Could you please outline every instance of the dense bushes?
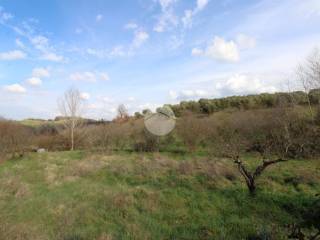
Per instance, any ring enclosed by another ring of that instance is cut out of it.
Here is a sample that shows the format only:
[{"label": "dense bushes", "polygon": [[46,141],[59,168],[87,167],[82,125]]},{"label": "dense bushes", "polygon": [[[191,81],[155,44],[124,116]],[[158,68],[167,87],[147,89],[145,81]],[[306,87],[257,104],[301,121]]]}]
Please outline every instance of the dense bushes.
[{"label": "dense bushes", "polygon": [[[144,128],[143,118],[131,118],[127,121],[122,123],[114,122],[96,125],[86,125],[75,131],[75,142],[78,149],[92,149],[108,151],[115,150],[148,151],[195,151],[202,150],[210,152],[215,155],[238,154],[246,152],[258,152],[265,155],[270,154],[289,157],[308,157],[318,155],[320,151],[320,130],[318,125],[310,119],[307,113],[308,109],[304,107],[297,106],[293,107],[280,107],[267,109],[222,111],[209,116],[199,115],[191,113],[185,114],[177,120],[177,125],[173,132],[164,137],[155,137]],[[61,126],[41,126],[34,128],[31,135],[30,128],[28,136],[23,137],[22,126],[18,127],[14,124],[20,134],[16,139],[36,148],[43,148],[53,151],[69,149],[68,131]],[[0,139],[10,142],[10,137]],[[33,141],[29,140],[33,134]]]},{"label": "dense bushes", "polygon": [[272,94],[266,93],[254,95],[242,96],[233,96],[224,98],[216,99],[201,99],[198,101],[183,101],[179,104],[175,105],[169,105],[173,110],[176,116],[181,116],[184,112],[189,111],[198,114],[210,114],[231,108],[242,110],[258,109],[265,108],[272,108],[277,107],[285,101],[286,105],[289,106],[293,104],[302,105],[308,105],[308,98],[310,98],[311,104],[315,104],[319,103],[320,95],[320,89],[314,89],[307,94],[301,91],[298,91],[290,93],[278,93]]},{"label": "dense bushes", "polygon": [[4,158],[8,155],[14,156],[17,155],[21,156],[25,153],[23,152],[30,150],[31,146],[30,144],[32,141],[32,133],[31,129],[20,124],[14,122],[2,120],[1,122],[0,120],[0,158]]},{"label": "dense bushes", "polygon": [[320,153],[319,145],[320,137],[319,127],[310,120],[303,107],[298,107],[284,108],[280,107],[271,109],[244,111],[238,111],[231,114],[226,114],[220,126],[218,126],[217,131],[209,142],[213,143],[213,151],[222,154],[233,154],[238,155],[245,152],[257,152],[266,157],[272,155],[276,155],[287,158],[304,157],[309,157],[317,155]]},{"label": "dense bushes", "polygon": [[152,135],[144,128],[143,119],[136,119],[132,118],[126,122],[122,123],[110,123],[93,127],[86,132],[90,143],[82,145],[86,148],[113,150],[152,151],[166,150],[169,151],[192,151],[201,150],[208,151],[215,155],[236,154],[247,152],[258,152],[265,156],[270,155],[284,156],[289,158],[314,156],[320,154],[320,131],[319,126],[312,121],[307,114],[308,109],[300,106],[295,106],[291,107],[280,107],[267,109],[222,111],[209,116],[198,115],[191,113],[185,114],[177,120],[177,125],[174,131],[167,136],[163,137],[156,137]]},{"label": "dense bushes", "polygon": [[[313,119],[309,113],[310,108],[302,105],[307,103],[306,96],[303,92],[252,95],[245,97],[236,97],[208,100],[202,99],[198,102],[183,102],[179,105],[173,106],[173,110],[179,113],[176,126],[173,132],[164,137],[156,137],[149,133],[144,126],[143,117],[129,117],[125,121],[101,122],[97,124],[84,124],[76,130],[74,139],[77,149],[91,149],[108,151],[115,150],[146,151],[170,151],[174,152],[202,150],[217,155],[233,155],[248,152],[258,152],[264,155],[274,155],[285,156],[290,158],[315,156],[320,154],[320,125],[318,119],[320,115],[320,109],[317,104],[320,95],[319,90],[312,90],[309,94],[309,98],[313,105],[310,110],[317,113]],[[69,132],[63,125],[52,122],[34,127],[26,127],[16,122],[0,121],[1,147],[0,153],[4,154],[21,152],[39,148],[44,148],[50,151],[66,150],[70,149]],[[262,105],[268,108],[257,108]],[[213,113],[209,115],[201,113]]]}]

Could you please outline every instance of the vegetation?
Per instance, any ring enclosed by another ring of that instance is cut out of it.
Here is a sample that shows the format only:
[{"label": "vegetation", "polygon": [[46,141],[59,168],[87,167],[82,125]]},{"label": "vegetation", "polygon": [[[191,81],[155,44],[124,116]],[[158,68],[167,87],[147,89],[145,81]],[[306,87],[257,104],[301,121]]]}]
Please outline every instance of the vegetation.
[{"label": "vegetation", "polygon": [[242,96],[235,96],[218,99],[201,99],[198,101],[184,101],[177,105],[169,105],[173,110],[176,116],[180,116],[189,111],[198,114],[211,114],[228,109],[248,110],[253,109],[269,108],[273,108],[279,106],[285,102],[288,106],[294,104],[305,106],[307,105],[310,98],[310,105],[319,104],[320,90],[318,89],[312,89],[308,94],[302,91],[298,91],[287,93],[283,92],[271,94],[272,93],[266,93],[254,95]]},{"label": "vegetation", "polygon": [[[262,186],[254,199],[248,195],[245,186],[232,162],[227,159],[208,158],[200,153],[189,154],[155,153],[134,153],[118,152],[114,154],[105,154],[75,151],[38,154],[30,153],[21,158],[8,161],[0,165],[0,227],[0,239],[210,239],[286,239],[291,232],[290,225],[303,222],[305,212],[316,199],[315,193],[320,192],[319,159],[309,160],[296,159],[284,164],[273,165],[259,181]],[[250,170],[258,161],[256,156],[250,154],[246,159]],[[314,234],[313,230],[308,227],[303,230],[305,234]]]}]

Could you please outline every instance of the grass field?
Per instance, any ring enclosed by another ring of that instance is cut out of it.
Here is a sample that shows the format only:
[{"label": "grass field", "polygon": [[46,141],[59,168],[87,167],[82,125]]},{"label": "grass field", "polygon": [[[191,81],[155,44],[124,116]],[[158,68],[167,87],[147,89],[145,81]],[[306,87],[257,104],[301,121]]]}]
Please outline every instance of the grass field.
[{"label": "grass field", "polygon": [[[259,180],[258,192],[255,198],[249,196],[243,181],[232,162],[226,159],[215,159],[197,155],[177,155],[162,153],[143,154],[131,153],[102,154],[85,152],[58,152],[60,153],[30,154],[21,159],[7,161],[0,165],[0,239],[62,239],[66,240],[93,239],[103,240],[120,239],[286,239],[285,225],[297,221],[299,217],[298,210],[315,199],[314,195],[320,192],[320,160],[295,160],[270,167]],[[251,166],[257,163],[257,157],[248,157],[247,162]],[[272,236],[272,238],[262,238],[265,236]]]},{"label": "grass field", "polygon": [[44,125],[50,125],[54,126],[61,125],[65,122],[63,120],[55,121],[38,120],[36,119],[26,119],[18,122],[21,123],[23,125],[31,127],[38,127]]}]

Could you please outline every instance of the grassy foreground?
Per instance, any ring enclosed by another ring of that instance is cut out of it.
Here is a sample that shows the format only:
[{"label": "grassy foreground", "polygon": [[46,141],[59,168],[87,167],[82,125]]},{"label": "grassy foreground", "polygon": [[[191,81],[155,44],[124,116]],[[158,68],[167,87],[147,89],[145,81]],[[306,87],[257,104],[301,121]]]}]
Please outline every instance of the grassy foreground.
[{"label": "grassy foreground", "polygon": [[[248,196],[246,188],[235,167],[230,160],[187,155],[120,153],[106,155],[94,153],[76,152],[61,152],[57,153],[31,154],[21,159],[4,162],[0,166],[0,239],[60,239],[69,240],[96,239],[100,240],[123,239],[286,239],[285,225],[297,221],[299,217],[298,210],[314,199],[314,195],[320,192],[320,160],[296,160],[270,167],[259,180],[257,197],[253,198]],[[252,157],[248,159],[248,165],[253,165],[258,161]],[[268,236],[273,238],[263,238]]]}]

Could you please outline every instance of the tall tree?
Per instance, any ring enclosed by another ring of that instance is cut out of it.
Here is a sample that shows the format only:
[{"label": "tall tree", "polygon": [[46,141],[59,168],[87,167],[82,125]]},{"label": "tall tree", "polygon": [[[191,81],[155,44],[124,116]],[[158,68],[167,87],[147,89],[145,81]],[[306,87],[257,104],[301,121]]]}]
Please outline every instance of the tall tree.
[{"label": "tall tree", "polygon": [[[306,93],[308,93],[312,90],[313,89],[319,89],[320,87],[320,53],[319,49],[315,49],[309,56],[304,63],[299,65],[297,71],[298,79],[301,83]],[[312,108],[309,93],[307,97],[310,113],[313,120],[314,116]]]},{"label": "tall tree", "polygon": [[64,94],[64,95],[58,102],[60,112],[64,117],[63,121],[65,126],[69,131],[70,135],[71,149],[69,150],[73,151],[75,147],[75,141],[74,141],[76,127],[77,128],[83,123],[81,116],[83,114],[84,104],[82,97],[81,99],[81,94],[78,89],[74,88],[69,88]]}]

